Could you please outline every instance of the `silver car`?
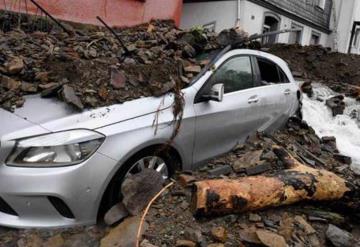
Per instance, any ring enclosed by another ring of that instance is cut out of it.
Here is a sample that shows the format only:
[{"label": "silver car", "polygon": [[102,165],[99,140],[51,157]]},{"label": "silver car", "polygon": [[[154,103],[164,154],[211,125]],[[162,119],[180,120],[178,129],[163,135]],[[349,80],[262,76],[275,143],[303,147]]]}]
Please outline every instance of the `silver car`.
[{"label": "silver car", "polygon": [[290,116],[294,115],[299,106],[299,89],[286,63],[281,59],[269,54],[253,50],[239,49],[230,51],[218,58],[212,67],[199,75],[193,83],[183,90],[185,105],[180,131],[166,152],[161,148],[169,139],[173,132],[173,109],[174,95],[170,93],[158,98],[152,97],[142,98],[124,103],[78,113],[73,112],[67,105],[54,99],[43,99],[37,96],[27,97],[24,107],[18,109],[13,113],[0,109],[0,136],[1,140],[0,155],[0,225],[19,228],[40,227],[62,227],[95,224],[100,212],[117,202],[121,196],[120,185],[124,178],[130,174],[138,172],[147,167],[157,170],[166,178],[172,175],[176,169],[191,170],[212,158],[227,152],[239,143],[243,142],[252,133],[258,131],[272,131],[283,125]]}]

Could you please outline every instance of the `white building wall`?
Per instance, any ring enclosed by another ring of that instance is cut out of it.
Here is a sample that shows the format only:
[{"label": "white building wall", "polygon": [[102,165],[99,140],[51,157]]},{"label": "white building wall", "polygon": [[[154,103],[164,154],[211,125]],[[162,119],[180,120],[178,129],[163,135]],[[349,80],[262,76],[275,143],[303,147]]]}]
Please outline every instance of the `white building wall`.
[{"label": "white building wall", "polygon": [[[188,3],[184,5],[181,27],[186,29],[198,25],[204,25],[216,21],[216,31],[219,32],[224,29],[234,27],[237,19],[237,1],[223,1],[215,2],[206,2]],[[262,33],[263,25],[266,12],[275,13],[263,7],[246,0],[241,0],[241,10],[240,23],[242,28],[251,35],[258,33]],[[303,24],[296,22],[289,18],[281,15],[277,15],[281,18],[280,25],[280,29],[291,28],[292,21],[293,22],[303,27],[303,31],[301,45],[309,45],[311,37],[312,31],[314,31],[320,34],[320,44],[324,46],[328,46],[328,34],[321,32]],[[289,43],[289,33],[288,33],[278,35],[277,43]]]},{"label": "white building wall", "polygon": [[[360,0],[334,0],[334,10],[332,15],[331,28],[333,31],[329,39],[329,46],[333,48],[333,50],[338,51],[343,53],[347,53],[350,45],[351,33],[354,21],[360,21]],[[351,52],[354,53],[360,54],[360,47],[355,47],[351,46]]]},{"label": "white building wall", "polygon": [[192,3],[188,3],[184,4],[183,9],[183,14],[181,24],[181,28],[188,29],[194,26],[201,25],[201,26],[215,21],[215,31],[219,32],[224,29],[230,28],[235,26],[236,21],[237,17],[237,0],[228,0],[230,1],[200,2]]}]

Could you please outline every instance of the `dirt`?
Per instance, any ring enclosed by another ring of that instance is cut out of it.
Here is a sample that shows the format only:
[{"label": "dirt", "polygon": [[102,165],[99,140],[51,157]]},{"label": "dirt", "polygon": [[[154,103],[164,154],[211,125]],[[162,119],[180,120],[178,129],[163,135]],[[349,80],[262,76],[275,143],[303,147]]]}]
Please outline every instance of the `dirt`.
[{"label": "dirt", "polygon": [[[360,92],[360,72],[359,68],[360,60],[360,55],[337,53],[339,52],[333,52],[326,48],[319,46],[305,46],[293,45],[277,44],[268,49],[269,52],[282,58],[288,63],[295,76],[307,80],[311,80],[320,82],[330,87],[335,91],[345,93],[353,97],[359,96]],[[349,87],[349,85],[353,86],[355,87]]]},{"label": "dirt", "polygon": [[[111,33],[103,28],[91,26],[74,27],[67,25],[72,31],[72,36],[59,29],[56,25],[43,21],[47,29],[39,29],[36,23],[42,20],[27,18],[22,18],[19,27],[17,18],[4,18],[10,14],[1,12],[0,25],[1,31],[0,44],[0,106],[11,111],[24,104],[23,95],[41,93],[45,96],[57,97],[61,100],[68,101],[61,96],[62,86],[67,85],[73,88],[82,105],[79,110],[110,105],[146,96],[160,96],[167,92],[186,87],[196,73],[185,73],[184,67],[195,66],[203,67],[206,63],[194,58],[199,54],[211,49],[216,48],[215,35],[202,30],[183,31],[175,27],[174,23],[170,21],[156,21],[131,28],[116,30],[128,49],[130,54],[125,54],[125,50]],[[124,80],[122,87],[114,87],[112,73],[122,73]],[[25,82],[32,84],[34,90],[26,90],[20,85]],[[207,44],[202,46],[200,42]]]}]

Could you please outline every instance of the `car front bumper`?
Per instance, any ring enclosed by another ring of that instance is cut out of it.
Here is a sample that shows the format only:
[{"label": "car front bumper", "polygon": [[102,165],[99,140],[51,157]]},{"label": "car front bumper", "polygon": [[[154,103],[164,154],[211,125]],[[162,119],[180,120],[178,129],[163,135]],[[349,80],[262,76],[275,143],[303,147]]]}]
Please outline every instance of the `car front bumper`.
[{"label": "car front bumper", "polygon": [[66,167],[52,168],[28,168],[10,167],[0,163],[0,225],[9,227],[20,228],[44,228],[67,227],[78,225],[88,225],[96,223],[98,210],[102,196],[113,172],[116,166],[116,161],[96,152],[91,158],[78,165]]}]

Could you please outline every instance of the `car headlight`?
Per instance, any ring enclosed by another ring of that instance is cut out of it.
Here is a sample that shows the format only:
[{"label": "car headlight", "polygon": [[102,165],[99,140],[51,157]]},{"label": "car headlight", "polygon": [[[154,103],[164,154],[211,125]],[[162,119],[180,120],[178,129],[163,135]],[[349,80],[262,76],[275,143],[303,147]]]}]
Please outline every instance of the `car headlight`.
[{"label": "car headlight", "polygon": [[6,164],[10,166],[27,167],[54,167],[75,165],[87,159],[95,152],[105,139],[105,136],[97,132],[82,129],[80,130],[73,130],[47,134],[39,136],[16,140],[15,148],[8,158]]}]

